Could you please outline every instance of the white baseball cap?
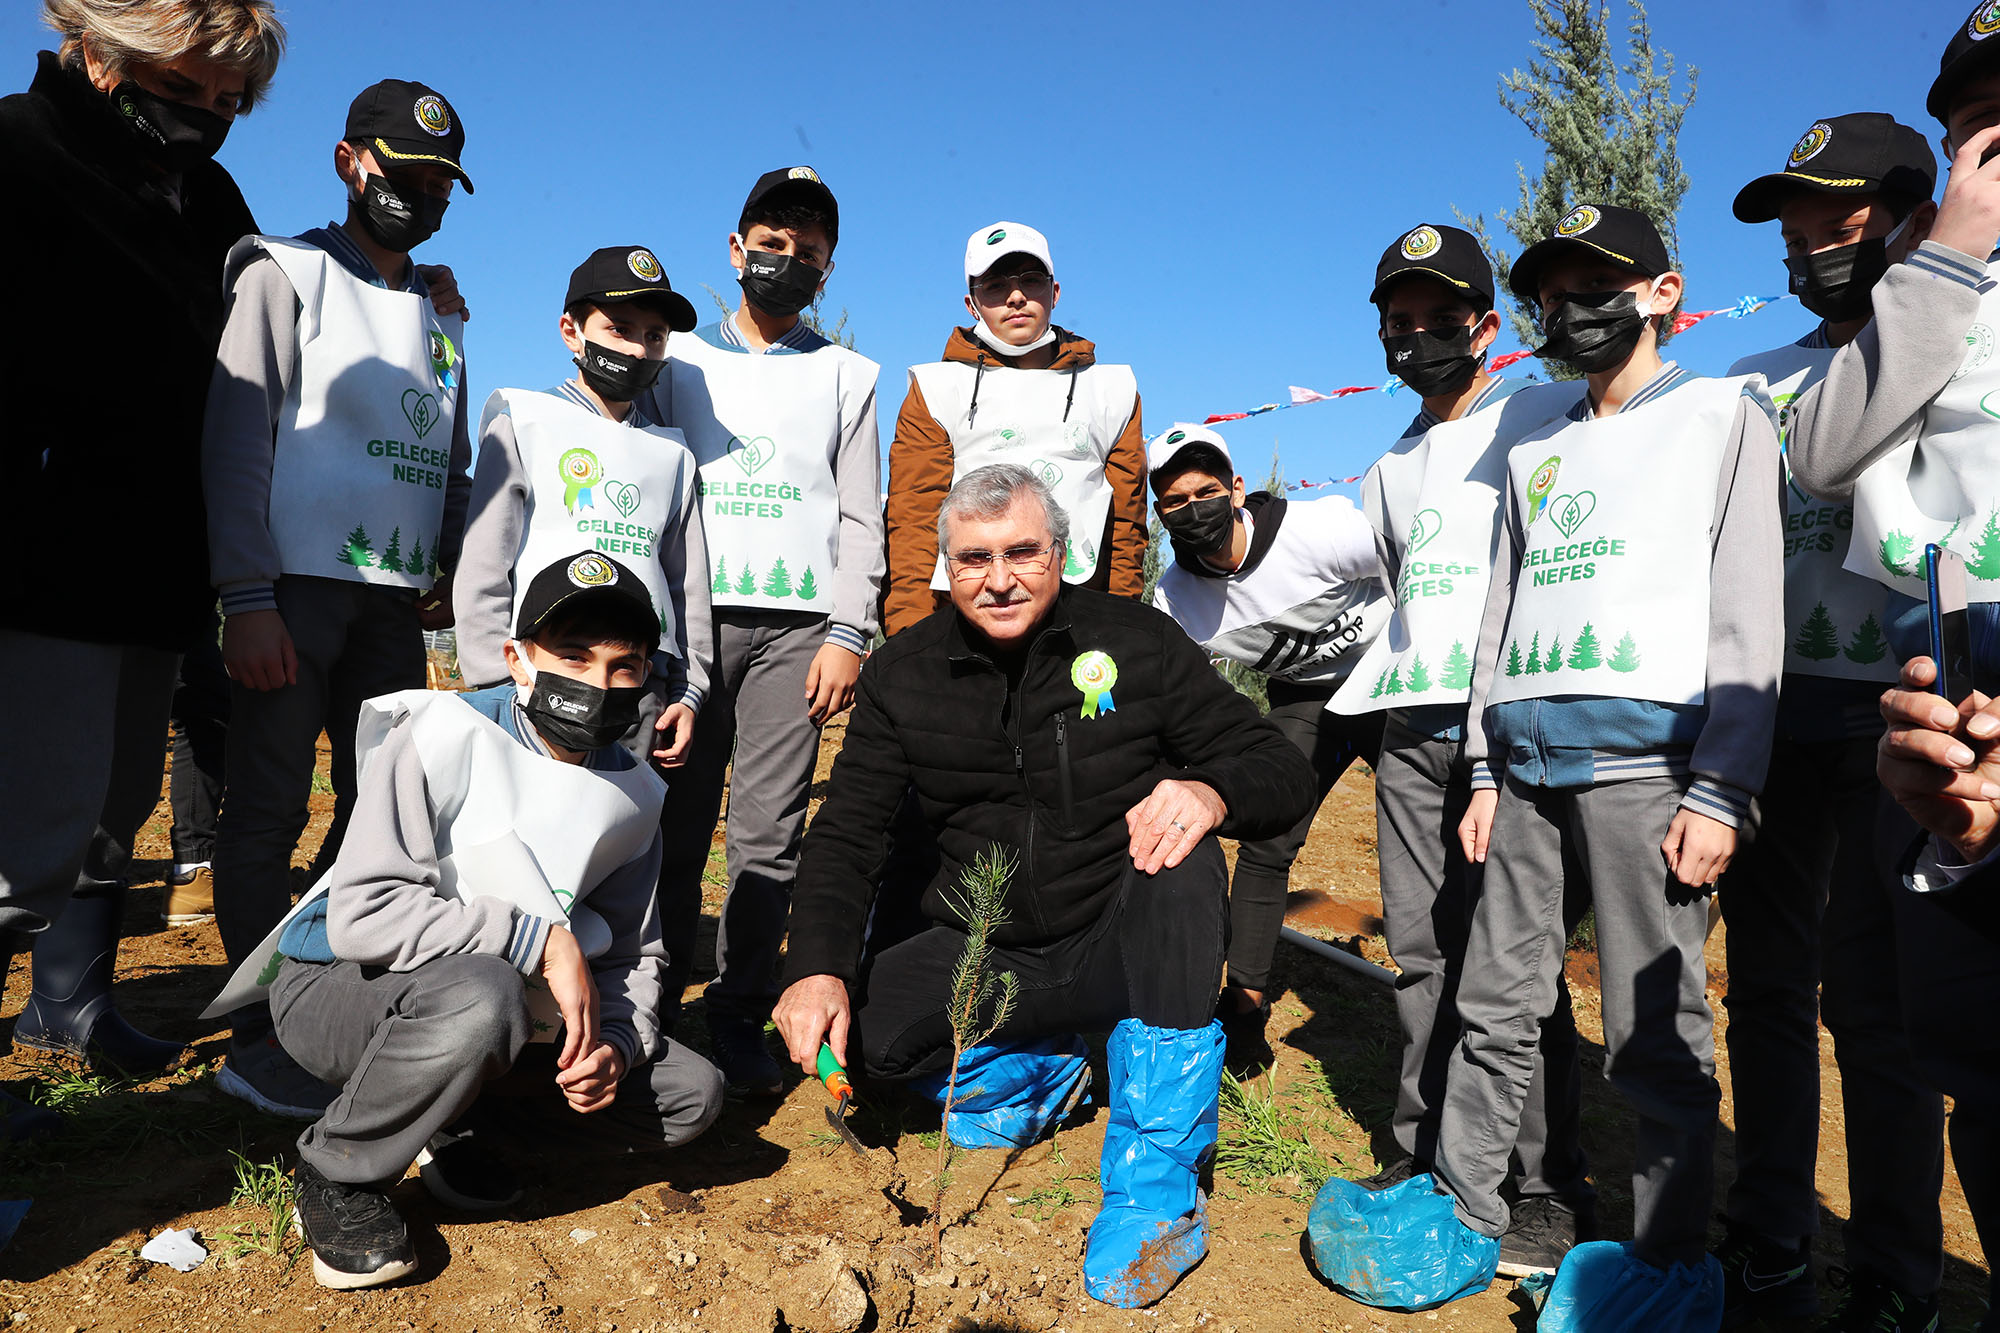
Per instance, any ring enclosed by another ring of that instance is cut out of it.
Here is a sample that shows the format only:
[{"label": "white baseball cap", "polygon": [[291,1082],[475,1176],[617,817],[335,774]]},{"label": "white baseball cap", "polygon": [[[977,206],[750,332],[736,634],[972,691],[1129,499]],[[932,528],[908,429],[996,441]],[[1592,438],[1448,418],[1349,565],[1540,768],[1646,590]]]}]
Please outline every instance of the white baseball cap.
[{"label": "white baseball cap", "polygon": [[1014,222],[1001,221],[974,232],[968,239],[965,257],[965,272],[968,283],[975,281],[991,269],[999,260],[1015,254],[1026,254],[1040,259],[1047,270],[1053,274],[1053,266],[1046,237],[1034,228]]},{"label": "white baseball cap", "polygon": [[1177,456],[1189,448],[1201,447],[1213,450],[1220,455],[1233,471],[1234,464],[1227,445],[1220,435],[1206,427],[1189,423],[1177,423],[1149,442],[1147,452],[1149,476],[1171,464]]}]

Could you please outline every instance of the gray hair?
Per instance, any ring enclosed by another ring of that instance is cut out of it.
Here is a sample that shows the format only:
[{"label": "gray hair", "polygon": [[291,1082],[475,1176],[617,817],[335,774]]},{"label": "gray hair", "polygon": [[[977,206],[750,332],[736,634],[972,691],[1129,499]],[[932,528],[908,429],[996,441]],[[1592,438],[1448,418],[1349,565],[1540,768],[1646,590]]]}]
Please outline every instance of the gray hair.
[{"label": "gray hair", "polygon": [[952,519],[957,516],[976,521],[992,521],[1009,512],[1019,494],[1030,494],[1041,506],[1052,538],[1067,547],[1070,527],[1068,513],[1056,502],[1048,484],[1028,468],[1016,463],[987,464],[968,473],[953,485],[938,514],[938,542],[940,554],[949,556],[949,532]]},{"label": "gray hair", "polygon": [[65,64],[82,65],[84,38],[115,76],[123,77],[134,64],[165,64],[195,53],[242,74],[245,82],[239,114],[248,113],[261,99],[276,70],[287,36],[271,0],[42,0],[43,21],[60,35],[59,57]]}]

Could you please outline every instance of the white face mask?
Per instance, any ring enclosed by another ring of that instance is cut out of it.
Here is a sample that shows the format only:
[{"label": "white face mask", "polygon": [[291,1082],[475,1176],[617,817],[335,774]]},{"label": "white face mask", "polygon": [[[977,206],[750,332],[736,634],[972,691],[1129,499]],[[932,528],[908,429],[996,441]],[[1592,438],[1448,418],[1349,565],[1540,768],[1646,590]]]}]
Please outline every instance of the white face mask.
[{"label": "white face mask", "polygon": [[538,676],[537,671],[528,658],[525,645],[517,641],[509,640],[514,646],[517,660],[528,675],[527,683],[516,683],[517,699],[522,706],[526,706],[532,696]]},{"label": "white face mask", "polygon": [[982,317],[976,321],[973,330],[976,337],[987,346],[1003,357],[1018,357],[1055,343],[1056,335],[1052,322],[1039,337],[1024,345],[1014,345],[1006,342],[991,330]]}]

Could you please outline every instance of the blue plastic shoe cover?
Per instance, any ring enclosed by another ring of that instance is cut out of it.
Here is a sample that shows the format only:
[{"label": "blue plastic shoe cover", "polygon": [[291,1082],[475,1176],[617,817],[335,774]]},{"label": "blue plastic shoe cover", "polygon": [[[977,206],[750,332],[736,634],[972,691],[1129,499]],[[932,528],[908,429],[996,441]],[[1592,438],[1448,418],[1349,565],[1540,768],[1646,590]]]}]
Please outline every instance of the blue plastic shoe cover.
[{"label": "blue plastic shoe cover", "polygon": [[1574,1246],[1559,1267],[1536,1326],[1540,1333],[1713,1333],[1722,1326],[1724,1275],[1718,1259],[1708,1254],[1693,1268],[1678,1262],[1663,1270],[1635,1256],[1629,1243],[1591,1242]]},{"label": "blue plastic shoe cover", "polygon": [[[960,1062],[955,1102],[946,1129],[951,1142],[962,1149],[1021,1148],[1038,1140],[1074,1108],[1072,1097],[1080,1094],[1089,1074],[1086,1045],[1080,1036],[1064,1035],[1023,1043],[976,1046],[966,1051]],[[946,1072],[913,1079],[909,1086],[942,1108],[946,1092]]]},{"label": "blue plastic shoe cover", "polygon": [[1083,1259],[1085,1290],[1098,1301],[1122,1308],[1142,1308],[1158,1301],[1205,1256],[1207,1240],[1206,1200],[1198,1185],[1199,1175],[1215,1147],[1225,1039],[1219,1022],[1197,1029],[1156,1028],[1128,1019],[1116,1025],[1107,1044],[1110,1108],[1100,1172],[1104,1203],[1091,1225]]},{"label": "blue plastic shoe cover", "polygon": [[1372,1191],[1355,1181],[1333,1178],[1322,1187],[1309,1212],[1308,1232],[1314,1264],[1325,1281],[1356,1301],[1381,1308],[1413,1312],[1427,1310],[1481,1291],[1493,1281],[1497,1266],[1500,1243],[1466,1226],[1456,1215],[1451,1195],[1440,1191],[1433,1176],[1425,1172],[1384,1190]]}]

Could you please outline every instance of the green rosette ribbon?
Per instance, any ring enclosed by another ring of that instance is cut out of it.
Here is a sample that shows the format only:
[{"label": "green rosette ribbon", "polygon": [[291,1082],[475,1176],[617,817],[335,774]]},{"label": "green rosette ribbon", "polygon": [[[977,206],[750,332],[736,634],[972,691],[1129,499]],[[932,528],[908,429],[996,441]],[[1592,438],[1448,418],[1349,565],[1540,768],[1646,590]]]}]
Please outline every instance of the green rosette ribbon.
[{"label": "green rosette ribbon", "polygon": [[568,513],[574,516],[578,508],[594,508],[592,490],[603,480],[604,474],[601,464],[589,449],[572,448],[561,455],[558,464],[564,483],[564,503]]},{"label": "green rosette ribbon", "polygon": [[1084,695],[1081,717],[1087,719],[1116,710],[1111,691],[1117,680],[1118,670],[1109,654],[1096,650],[1081,653],[1074,661],[1072,667],[1072,682]]}]

